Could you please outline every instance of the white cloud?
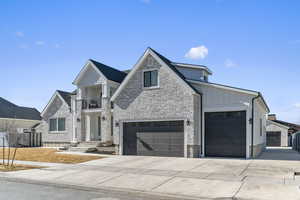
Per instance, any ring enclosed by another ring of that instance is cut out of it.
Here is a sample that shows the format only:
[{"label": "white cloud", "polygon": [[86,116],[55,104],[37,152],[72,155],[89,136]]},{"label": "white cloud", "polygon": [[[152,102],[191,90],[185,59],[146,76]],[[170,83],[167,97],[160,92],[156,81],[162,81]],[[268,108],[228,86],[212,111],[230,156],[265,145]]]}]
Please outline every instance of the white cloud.
[{"label": "white cloud", "polygon": [[24,37],[24,33],[20,31],[18,31],[14,34],[18,37]]},{"label": "white cloud", "polygon": [[36,41],[35,44],[41,46],[45,45],[45,42],[43,41]]},{"label": "white cloud", "polygon": [[150,0],[141,0],[141,2],[148,4],[152,1]]},{"label": "white cloud", "polygon": [[300,103],[296,103],[295,105],[294,103],[294,107],[299,108],[300,110]]},{"label": "white cloud", "polygon": [[233,60],[228,58],[227,60],[226,58],[224,65],[225,63],[225,66],[229,68],[236,67],[237,67],[237,65]]},{"label": "white cloud", "polygon": [[186,58],[193,59],[204,59],[208,54],[208,49],[203,45],[201,46],[199,46],[191,48],[185,55]]}]

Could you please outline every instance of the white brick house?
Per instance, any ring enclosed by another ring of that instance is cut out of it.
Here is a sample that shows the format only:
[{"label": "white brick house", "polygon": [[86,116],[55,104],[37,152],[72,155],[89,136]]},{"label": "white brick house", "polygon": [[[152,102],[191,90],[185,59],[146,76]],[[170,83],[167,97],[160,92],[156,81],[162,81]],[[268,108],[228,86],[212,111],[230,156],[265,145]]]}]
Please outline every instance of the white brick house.
[{"label": "white brick house", "polygon": [[[219,156],[240,157],[246,158],[258,156],[265,147],[266,137],[265,131],[266,123],[266,115],[270,111],[260,92],[211,83],[208,79],[212,72],[205,66],[172,62],[149,47],[129,73],[125,73],[91,60],[85,66],[73,82],[77,87],[76,94],[70,94],[71,101],[67,115],[72,114],[72,119],[65,123],[72,123],[72,130],[68,130],[70,142],[80,142],[94,140],[106,142],[110,141],[115,145],[117,153],[124,155],[180,156],[185,157]],[[44,133],[44,142],[50,142],[51,133],[45,128]],[[50,109],[46,107],[41,116],[46,116]],[[44,123],[49,124],[49,119],[45,118]],[[61,109],[57,108],[57,113]]]},{"label": "white brick house", "polygon": [[95,146],[99,141],[111,143],[112,141],[112,130],[111,126],[112,122],[112,118],[110,98],[112,94],[118,87],[126,75],[126,73],[112,68],[92,60],[88,60],[88,61],[72,83],[78,88],[72,93],[61,91],[56,91],[42,113],[43,120],[42,124],[39,128],[43,133],[43,142],[45,146],[57,146],[66,145],[71,143],[75,144],[85,142],[95,142]]}]

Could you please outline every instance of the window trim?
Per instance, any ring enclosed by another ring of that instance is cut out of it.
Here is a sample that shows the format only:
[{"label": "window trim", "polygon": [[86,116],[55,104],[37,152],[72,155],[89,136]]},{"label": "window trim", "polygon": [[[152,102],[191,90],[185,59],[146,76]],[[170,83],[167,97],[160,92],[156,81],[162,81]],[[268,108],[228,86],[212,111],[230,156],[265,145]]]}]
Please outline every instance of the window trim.
[{"label": "window trim", "polygon": [[[146,69],[142,71],[142,84],[144,89],[158,89],[160,86],[159,71],[159,69],[155,68],[148,68],[150,69]],[[155,86],[145,87],[144,80],[145,82],[145,72],[150,72],[153,71],[157,71],[157,85]]]},{"label": "window trim", "polygon": [[[66,127],[66,117],[53,117],[55,118],[50,118],[49,121],[49,133],[65,133],[67,132]],[[56,121],[56,130],[51,131],[50,128],[50,121],[55,119]],[[58,130],[59,124],[59,119],[64,119],[65,123],[64,121],[64,130]]]}]

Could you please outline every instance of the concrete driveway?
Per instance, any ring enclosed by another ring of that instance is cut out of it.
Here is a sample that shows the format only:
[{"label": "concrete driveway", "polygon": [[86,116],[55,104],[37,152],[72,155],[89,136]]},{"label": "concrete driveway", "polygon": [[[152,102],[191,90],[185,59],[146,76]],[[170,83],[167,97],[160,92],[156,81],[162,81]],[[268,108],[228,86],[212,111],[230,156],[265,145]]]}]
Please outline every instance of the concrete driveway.
[{"label": "concrete driveway", "polygon": [[288,148],[283,148],[279,149],[269,149],[257,160],[227,159],[208,158],[198,159],[155,157],[121,156],[114,156],[103,159],[91,161],[86,163],[66,166],[60,166],[43,169],[38,169],[1,174],[10,177],[28,179],[38,181],[72,185],[113,190],[135,191],[145,193],[180,197],[183,199],[205,199],[226,198],[230,199],[234,198],[239,199],[268,199],[277,200],[287,199],[291,200],[296,199],[300,199],[300,177],[294,177],[294,172],[300,171],[300,154]]}]

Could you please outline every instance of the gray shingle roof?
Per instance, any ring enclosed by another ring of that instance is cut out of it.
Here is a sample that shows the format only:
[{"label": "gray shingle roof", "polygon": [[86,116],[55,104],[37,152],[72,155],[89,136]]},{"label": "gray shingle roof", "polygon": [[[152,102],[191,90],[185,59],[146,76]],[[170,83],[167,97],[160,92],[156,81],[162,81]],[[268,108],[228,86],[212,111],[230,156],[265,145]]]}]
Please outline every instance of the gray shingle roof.
[{"label": "gray shingle roof", "polygon": [[71,106],[71,95],[74,95],[73,91],[72,93],[64,91],[58,90],[57,91],[69,106]]},{"label": "gray shingle roof", "polygon": [[7,118],[18,119],[37,120],[41,120],[40,112],[37,109],[33,108],[24,107],[18,106],[0,97],[0,118]]},{"label": "gray shingle roof", "polygon": [[300,131],[300,125],[288,122],[287,122],[280,120],[271,120],[273,121],[280,124],[290,127],[290,129],[291,129],[293,133],[299,131]]},{"label": "gray shingle roof", "polygon": [[107,79],[120,83],[123,81],[127,74],[128,73],[123,72],[108,66],[91,59],[89,59],[103,74]]}]

